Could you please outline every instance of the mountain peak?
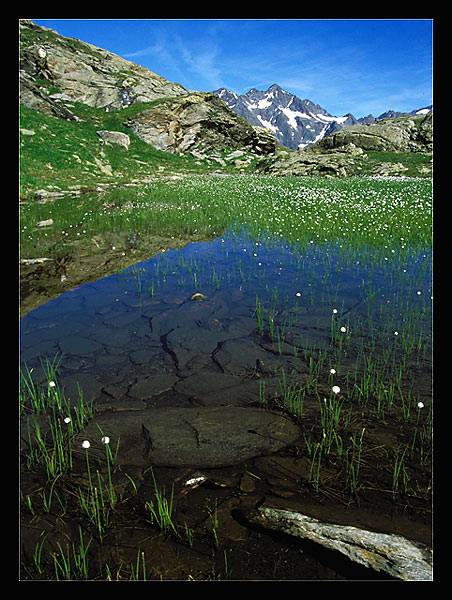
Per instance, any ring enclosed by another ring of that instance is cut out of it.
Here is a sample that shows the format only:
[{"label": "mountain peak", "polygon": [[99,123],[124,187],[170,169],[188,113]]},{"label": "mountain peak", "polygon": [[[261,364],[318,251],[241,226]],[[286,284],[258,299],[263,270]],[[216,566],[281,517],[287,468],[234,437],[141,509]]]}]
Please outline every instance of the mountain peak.
[{"label": "mountain peak", "polygon": [[244,118],[251,124],[267,128],[274,134],[280,144],[292,149],[303,149],[346,125],[356,124],[356,120],[351,114],[343,117],[333,117],[323,108],[307,99],[303,100],[281,88],[277,83],[273,83],[264,91],[252,88],[246,94],[233,96],[224,89],[212,93],[219,95],[232,110]]},{"label": "mountain peak", "polygon": [[280,87],[277,83],[275,83],[268,87],[267,92],[272,91],[279,91],[287,93],[287,92]]}]

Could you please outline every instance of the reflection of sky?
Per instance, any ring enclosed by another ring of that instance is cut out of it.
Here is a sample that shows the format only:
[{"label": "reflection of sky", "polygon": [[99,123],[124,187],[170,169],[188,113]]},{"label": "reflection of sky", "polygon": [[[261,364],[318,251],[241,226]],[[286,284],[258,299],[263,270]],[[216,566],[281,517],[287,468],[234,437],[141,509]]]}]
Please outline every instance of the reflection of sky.
[{"label": "reflection of sky", "polygon": [[371,310],[374,324],[390,314],[396,325],[409,310],[419,308],[419,313],[425,313],[424,324],[429,330],[431,318],[431,253],[421,253],[400,263],[394,257],[360,260],[359,255],[345,257],[342,249],[333,245],[323,246],[312,244],[297,252],[283,243],[264,243],[265,235],[258,241],[229,233],[211,242],[193,243],[180,250],[170,250],[110,276],[65,292],[57,298],[30,312],[21,320],[21,348],[23,360],[34,362],[38,354],[52,356],[70,346],[70,339],[88,338],[108,348],[110,343],[116,348],[129,339],[119,333],[134,327],[142,329],[151,317],[189,299],[196,290],[212,298],[221,293],[222,301],[228,301],[228,293],[240,289],[244,295],[240,304],[231,302],[230,313],[238,307],[242,316],[246,311],[252,318],[257,298],[267,310],[274,306],[279,314],[289,314],[297,306],[329,315],[334,307],[340,308],[343,314],[349,313],[349,319],[367,320]]}]

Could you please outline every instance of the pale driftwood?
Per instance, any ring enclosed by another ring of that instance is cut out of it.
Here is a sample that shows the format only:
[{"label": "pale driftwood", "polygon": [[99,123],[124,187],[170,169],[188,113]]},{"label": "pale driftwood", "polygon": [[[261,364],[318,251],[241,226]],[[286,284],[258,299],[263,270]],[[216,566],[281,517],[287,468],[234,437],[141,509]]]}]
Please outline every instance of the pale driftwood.
[{"label": "pale driftwood", "polygon": [[265,527],[301,538],[307,539],[333,550],[340,552],[352,560],[376,571],[382,571],[395,578],[407,581],[432,581],[432,554],[430,549],[422,544],[411,541],[400,535],[380,533],[366,530],[351,526],[347,526],[322,522],[314,518],[292,511],[267,507],[262,507],[247,512],[246,516],[250,521]]}]

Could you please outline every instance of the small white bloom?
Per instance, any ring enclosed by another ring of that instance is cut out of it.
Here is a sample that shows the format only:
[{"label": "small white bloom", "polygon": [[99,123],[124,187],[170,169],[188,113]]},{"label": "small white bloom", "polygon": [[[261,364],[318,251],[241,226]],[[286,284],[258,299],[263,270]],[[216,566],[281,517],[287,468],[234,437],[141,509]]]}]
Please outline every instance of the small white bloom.
[{"label": "small white bloom", "polygon": [[417,291],[417,293],[416,291],[417,295],[421,295],[421,291]]},{"label": "small white bloom", "polygon": [[332,391],[336,394],[340,392],[340,387],[336,385],[332,387]]},{"label": "small white bloom", "polygon": [[49,383],[49,387],[55,387],[56,385],[54,381],[50,381]]},{"label": "small white bloom", "polygon": [[101,442],[106,445],[110,443],[110,438],[108,436],[104,436],[101,438]]},{"label": "small white bloom", "polygon": [[420,401],[417,405],[419,409],[424,408],[424,404],[421,402]]},{"label": "small white bloom", "polygon": [[88,440],[84,440],[82,443],[82,447],[86,449],[88,449],[90,446],[90,442]]},{"label": "small white bloom", "polygon": [[301,295],[300,291],[299,293],[298,291],[296,294],[297,297],[300,297]]},{"label": "small white bloom", "polygon": [[394,335],[398,336],[397,335],[400,333],[398,331],[394,331]]},{"label": "small white bloom", "polygon": [[346,331],[346,327],[342,326],[340,329],[341,332],[345,333]]},{"label": "small white bloom", "polygon": [[331,369],[330,370],[331,375],[332,374],[336,374],[336,370],[333,368]]},{"label": "small white bloom", "polygon": [[333,308],[332,312],[334,313],[332,314],[337,314],[338,313],[338,309],[337,308]]},{"label": "small white bloom", "polygon": [[71,422],[71,418],[69,416],[64,418],[64,423],[69,424]]}]

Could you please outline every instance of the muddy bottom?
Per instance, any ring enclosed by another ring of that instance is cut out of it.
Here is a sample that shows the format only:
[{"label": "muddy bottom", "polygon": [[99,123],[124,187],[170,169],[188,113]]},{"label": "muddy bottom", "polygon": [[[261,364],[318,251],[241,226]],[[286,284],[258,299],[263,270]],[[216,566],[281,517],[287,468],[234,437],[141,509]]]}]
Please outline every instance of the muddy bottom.
[{"label": "muddy bottom", "polygon": [[[245,511],[262,505],[298,511],[324,521],[401,535],[431,546],[431,444],[427,438],[431,420],[431,366],[422,335],[430,323],[425,304],[416,309],[416,350],[400,354],[391,337],[391,372],[384,372],[386,361],[373,349],[372,339],[386,339],[400,323],[386,325],[385,306],[406,294],[401,282],[386,290],[387,275],[374,276],[372,298],[363,287],[363,267],[336,268],[333,254],[314,250],[303,255],[304,262],[283,246],[275,250],[252,240],[226,236],[208,244],[190,244],[180,251],[172,250],[129,268],[119,268],[109,277],[71,289],[29,313],[21,321],[21,362],[29,384],[43,402],[38,411],[26,393],[21,412],[21,571],[23,579],[308,580],[389,578],[314,544],[251,525]],[[72,462],[48,474],[58,443]],[[427,282],[414,299],[420,303],[429,293]],[[79,426],[67,433],[64,423],[68,415]],[[398,395],[390,378],[397,373]],[[381,364],[381,371],[371,372],[372,364]]]},{"label": "muddy bottom", "polygon": [[[22,474],[22,493],[31,500],[21,512],[22,579],[64,579],[63,560],[71,562],[70,579],[128,580],[133,579],[195,580],[372,580],[392,578],[356,564],[341,555],[309,542],[256,527],[246,520],[246,511],[261,505],[290,509],[330,522],[395,533],[429,544],[430,527],[412,519],[402,510],[387,503],[385,507],[361,500],[358,506],[340,500],[330,487],[316,493],[308,482],[309,463],[295,457],[296,447],[290,447],[279,453],[253,459],[233,467],[220,469],[160,468],[141,470],[123,465],[111,470],[116,499],[113,509],[105,499],[105,511],[100,511],[100,525],[95,518],[89,519],[81,508],[78,496],[81,490],[88,495],[89,486],[85,457],[77,451],[71,475],[61,475],[54,483],[46,482],[36,473]],[[157,508],[163,497],[170,505],[168,522],[160,521]],[[90,457],[91,476],[101,469],[104,495],[107,487],[107,472]],[[78,566],[80,556],[84,556],[85,569]],[[35,559],[37,547],[41,549],[39,561]],[[46,500],[46,511],[38,507]],[[157,517],[152,513],[151,506],[157,511]]]}]

